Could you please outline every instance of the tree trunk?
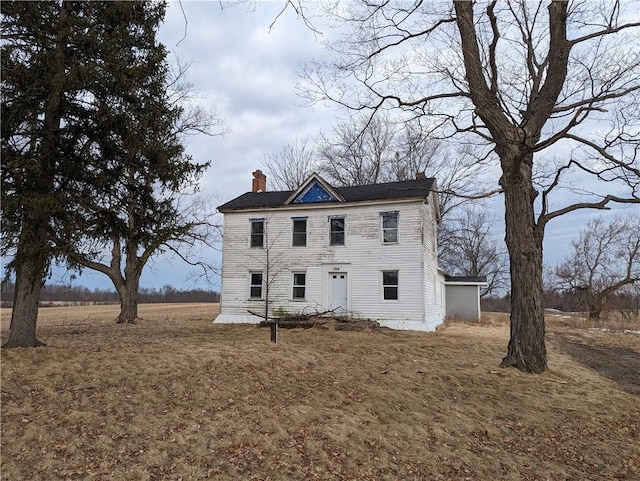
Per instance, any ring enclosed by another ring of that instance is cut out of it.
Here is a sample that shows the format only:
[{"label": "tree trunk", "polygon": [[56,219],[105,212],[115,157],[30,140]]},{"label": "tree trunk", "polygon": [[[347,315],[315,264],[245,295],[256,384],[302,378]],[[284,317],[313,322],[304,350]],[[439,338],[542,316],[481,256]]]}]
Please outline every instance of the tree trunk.
[{"label": "tree trunk", "polygon": [[137,322],[138,316],[139,277],[132,276],[134,277],[128,277],[120,283],[116,287],[120,300],[120,313],[117,319],[117,323],[135,324]]},{"label": "tree trunk", "polygon": [[[120,301],[121,311],[116,323],[128,323],[132,324],[136,323],[137,319],[139,287],[139,283],[144,263],[137,255],[137,246],[129,239],[125,247],[126,257],[125,255],[124,277],[119,275],[120,258],[118,254],[117,267],[114,262],[113,269],[117,269],[119,281],[116,287],[120,297]],[[135,218],[135,214],[129,214],[130,229],[134,232],[136,227]],[[120,244],[117,242],[118,250]]]},{"label": "tree trunk", "polygon": [[589,302],[588,305],[589,312],[588,313],[588,317],[590,321],[599,321],[603,305],[603,303],[599,301],[595,301],[597,302]]},{"label": "tree trunk", "polygon": [[[494,11],[495,1],[487,9],[487,15],[494,35],[488,50],[480,49],[474,16],[474,2],[455,0],[456,23],[460,32],[466,80],[469,86],[469,94],[474,106],[474,112],[482,121],[487,129],[501,163],[502,175],[500,182],[505,194],[506,241],[510,259],[511,277],[511,334],[507,355],[500,365],[515,367],[525,372],[539,373],[547,369],[542,281],[542,244],[545,221],[536,224],[534,209],[535,192],[532,179],[533,153],[540,139],[542,130],[551,116],[567,78],[569,55],[573,44],[566,39],[568,1],[553,1],[549,3],[548,52],[545,63],[531,79],[539,83],[534,90],[528,93],[530,97],[523,112],[523,122],[516,122],[505,106],[499,94],[500,86],[495,46],[499,38],[499,24]],[[523,42],[531,47],[529,36]]]},{"label": "tree trunk", "polygon": [[43,222],[38,227],[31,229],[26,228],[16,254],[16,258],[20,259],[16,268],[16,282],[13,303],[13,307],[8,340],[3,347],[35,347],[45,345],[36,338],[36,328],[40,295],[47,269],[46,234]]},{"label": "tree trunk", "polygon": [[36,330],[40,293],[48,270],[51,253],[47,228],[50,224],[51,212],[49,203],[56,202],[49,197],[55,192],[54,179],[57,161],[60,154],[59,142],[62,113],[62,101],[64,90],[67,64],[65,52],[66,44],[63,23],[69,13],[69,2],[61,2],[55,52],[51,61],[53,68],[45,73],[45,77],[51,77],[51,88],[45,105],[40,153],[34,151],[35,157],[23,159],[33,171],[27,182],[30,186],[23,194],[30,198],[25,206],[25,214],[15,258],[16,283],[9,337],[4,347],[35,347],[45,345],[37,339]]},{"label": "tree trunk", "polygon": [[547,370],[547,365],[542,278],[542,227],[536,226],[533,205],[536,193],[533,188],[532,177],[532,154],[503,155],[501,159],[503,175],[500,181],[505,193],[505,208],[506,242],[510,257],[511,291],[510,339],[506,356],[501,363],[501,367],[514,367],[524,372],[539,373]]}]

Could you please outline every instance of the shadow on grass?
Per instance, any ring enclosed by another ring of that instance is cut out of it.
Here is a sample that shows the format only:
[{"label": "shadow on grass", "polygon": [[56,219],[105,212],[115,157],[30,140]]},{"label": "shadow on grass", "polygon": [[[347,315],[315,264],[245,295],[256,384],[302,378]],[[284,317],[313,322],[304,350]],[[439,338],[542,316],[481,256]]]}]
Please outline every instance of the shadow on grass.
[{"label": "shadow on grass", "polygon": [[628,348],[609,345],[594,345],[574,340],[563,339],[560,343],[560,350],[568,354],[582,364],[594,370],[617,383],[623,390],[631,394],[640,396],[640,353]]}]

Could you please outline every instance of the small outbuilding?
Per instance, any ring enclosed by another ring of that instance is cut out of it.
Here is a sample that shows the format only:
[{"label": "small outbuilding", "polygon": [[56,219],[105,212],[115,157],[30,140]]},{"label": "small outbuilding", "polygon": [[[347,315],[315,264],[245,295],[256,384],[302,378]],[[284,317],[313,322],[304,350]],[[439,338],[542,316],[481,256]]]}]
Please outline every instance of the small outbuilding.
[{"label": "small outbuilding", "polygon": [[446,317],[450,319],[475,322],[479,322],[481,317],[480,296],[480,288],[487,286],[487,280],[486,276],[451,276],[445,275],[445,279]]}]

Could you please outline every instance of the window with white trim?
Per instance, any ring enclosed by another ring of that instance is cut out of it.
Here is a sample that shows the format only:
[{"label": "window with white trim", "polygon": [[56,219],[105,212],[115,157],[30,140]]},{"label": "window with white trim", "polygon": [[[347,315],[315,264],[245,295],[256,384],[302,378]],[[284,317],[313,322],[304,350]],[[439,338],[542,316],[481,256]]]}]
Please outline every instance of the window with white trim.
[{"label": "window with white trim", "polygon": [[293,300],[305,300],[306,282],[306,272],[297,272],[293,274],[293,283],[292,296]]},{"label": "window with white trim", "polygon": [[329,217],[330,229],[330,246],[345,246],[345,217]]},{"label": "window with white trim", "polygon": [[293,225],[292,246],[307,246],[307,218],[293,218]]},{"label": "window with white trim", "polygon": [[250,299],[262,299],[263,279],[263,275],[262,271],[256,271],[254,272],[250,272]]},{"label": "window with white trim", "polygon": [[392,212],[380,212],[382,236],[382,243],[387,244],[398,243],[398,211]]},{"label": "window with white trim", "polygon": [[250,246],[260,248],[264,247],[265,221],[264,219],[250,219]]},{"label": "window with white trim", "polygon": [[399,272],[396,270],[392,271],[382,271],[383,287],[383,300],[398,300],[398,288]]}]

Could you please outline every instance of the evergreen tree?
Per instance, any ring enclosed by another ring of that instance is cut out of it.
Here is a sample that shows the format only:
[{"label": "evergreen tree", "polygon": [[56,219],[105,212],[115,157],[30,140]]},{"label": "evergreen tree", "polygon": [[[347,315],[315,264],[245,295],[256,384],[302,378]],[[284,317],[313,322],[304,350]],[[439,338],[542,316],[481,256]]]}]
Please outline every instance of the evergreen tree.
[{"label": "evergreen tree", "polygon": [[165,4],[158,2],[64,2],[3,2],[2,89],[2,192],[3,226],[2,253],[13,258],[6,268],[17,276],[14,303],[8,346],[37,346],[36,327],[39,294],[53,258],[66,258],[78,265],[87,265],[99,256],[107,242],[112,242],[112,269],[120,268],[120,245],[125,251],[127,260],[125,274],[129,288],[135,290],[146,258],[139,252],[142,245],[148,245],[157,225],[185,234],[184,226],[170,225],[179,217],[174,194],[197,178],[206,166],[193,164],[185,154],[179,138],[184,126],[184,112],[167,93],[169,71],[164,47],[156,41],[157,28],[165,14]]},{"label": "evergreen tree", "polygon": [[2,175],[2,254],[12,257],[6,270],[15,272],[16,284],[8,346],[36,346],[41,344],[36,335],[37,310],[40,292],[52,259],[59,253],[51,241],[51,233],[69,220],[70,208],[83,193],[74,188],[82,182],[85,135],[77,126],[79,119],[89,117],[91,107],[83,103],[80,86],[86,75],[86,65],[80,59],[85,20],[81,12],[81,6],[70,2],[2,2],[2,23],[3,41],[1,55],[2,81],[2,130],[1,143],[3,164]]},{"label": "evergreen tree", "polygon": [[[163,248],[178,251],[177,245],[190,245],[211,239],[213,224],[208,220],[213,209],[203,209],[200,201],[184,203],[187,191],[195,192],[197,180],[208,164],[196,164],[185,154],[181,136],[187,133],[199,132],[208,133],[211,127],[218,124],[216,117],[182,107],[185,93],[184,70],[172,73],[167,62],[165,47],[156,41],[157,26],[164,14],[164,6],[156,3],[120,2],[105,10],[104,15],[114,20],[104,24],[119,24],[117,35],[113,36],[110,31],[98,31],[105,66],[118,65],[117,69],[105,68],[100,74],[104,81],[92,93],[99,114],[92,120],[95,131],[95,157],[99,159],[96,179],[103,181],[97,183],[93,195],[79,207],[77,225],[81,226],[81,240],[69,244],[67,257],[73,267],[96,269],[110,278],[120,297],[121,309],[118,322],[136,322],[139,284],[144,267],[151,256]],[[177,252],[183,259],[188,260],[186,252]]]}]

